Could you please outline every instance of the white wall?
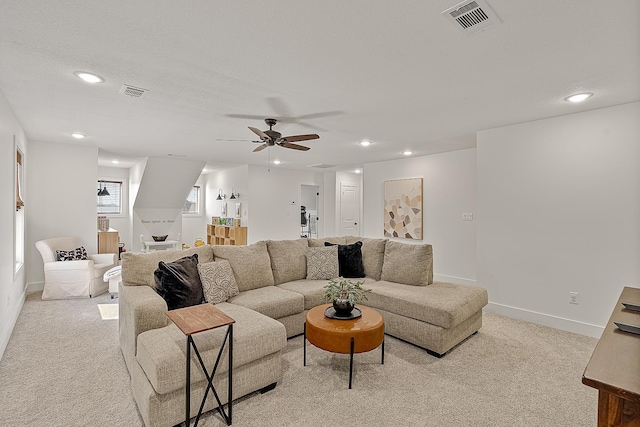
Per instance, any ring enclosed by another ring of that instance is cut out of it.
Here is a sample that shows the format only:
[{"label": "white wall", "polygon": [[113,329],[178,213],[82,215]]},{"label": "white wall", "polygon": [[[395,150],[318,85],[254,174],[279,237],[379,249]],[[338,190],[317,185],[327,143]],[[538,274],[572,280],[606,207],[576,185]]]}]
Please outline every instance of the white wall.
[{"label": "white wall", "polygon": [[[241,226],[249,226],[249,202],[250,204],[248,177],[249,167],[246,165],[208,174],[206,181],[206,213],[204,233],[206,237],[206,224],[211,223],[211,218],[214,216],[220,217],[221,213],[221,206],[223,202],[216,200],[220,188],[226,196],[224,200],[227,204],[227,217],[235,217],[235,207],[236,203],[241,203]],[[240,194],[239,198],[235,199],[230,199],[232,187],[236,187],[236,192]]]},{"label": "white wall", "polygon": [[[323,174],[310,171],[288,170],[271,166],[270,173],[266,167],[258,166],[249,166],[248,182],[249,198],[251,202],[251,207],[248,213],[249,218],[248,243],[253,243],[257,241],[271,239],[275,240],[299,238],[301,229],[300,222],[300,210],[301,184],[316,185],[320,186],[321,198],[320,202],[322,205],[323,183]],[[319,236],[321,231],[322,217],[318,226]]]},{"label": "white wall", "polygon": [[197,239],[201,239],[206,242],[206,224],[210,221],[210,217],[207,216],[206,209],[207,198],[206,189],[207,175],[201,175],[194,185],[200,187],[200,215],[182,215],[182,241],[180,242],[188,245],[192,247]]},{"label": "white wall", "polygon": [[0,233],[3,237],[0,241],[0,359],[3,355],[26,296],[26,270],[25,265],[15,273],[14,248],[15,185],[16,144],[24,155],[25,187],[23,191],[23,197],[25,205],[22,209],[25,213],[32,209],[30,194],[26,187],[28,180],[26,174],[30,166],[30,154],[27,139],[21,126],[3,93],[0,90]]},{"label": "white wall", "polygon": [[423,178],[424,213],[423,222],[423,240],[391,239],[407,243],[428,243],[433,246],[434,256],[434,272],[435,280],[474,284],[476,280],[476,221],[462,221],[462,213],[474,213],[476,201],[476,148],[425,156],[365,164],[363,175],[363,237],[384,237],[383,228],[383,191],[384,181],[389,180],[416,178]]},{"label": "white wall", "polygon": [[[489,290],[490,310],[552,326],[594,336],[600,336],[623,286],[640,286],[640,102],[478,132],[477,140],[478,178],[477,237],[478,283]],[[579,305],[569,304],[569,291],[579,292]]]},{"label": "white wall", "polygon": [[323,187],[324,191],[321,191],[321,198],[324,202],[324,206],[322,210],[319,210],[319,218],[318,225],[322,227],[324,234],[317,234],[320,236],[325,236],[329,237],[338,235],[338,229],[337,222],[339,218],[339,212],[338,210],[340,206],[337,193],[339,188],[337,179],[336,172],[327,172],[323,174]]},{"label": "white wall", "polygon": [[26,243],[27,281],[32,289],[41,289],[44,281],[43,261],[35,246],[36,241],[48,238],[70,236],[75,237],[80,245],[84,246],[89,253],[97,253],[97,209],[96,205],[97,159],[98,147],[81,144],[65,144],[37,141],[30,141],[27,175],[27,189],[29,200],[29,207],[27,211],[27,236]]},{"label": "white wall", "polygon": [[168,240],[174,240],[185,241],[182,237],[182,209],[189,193],[199,177],[206,162],[172,158],[152,157],[147,159],[143,174],[139,182],[133,206],[132,226],[133,250],[138,252],[141,248],[140,235],[144,241],[151,241],[152,235],[169,235]]}]

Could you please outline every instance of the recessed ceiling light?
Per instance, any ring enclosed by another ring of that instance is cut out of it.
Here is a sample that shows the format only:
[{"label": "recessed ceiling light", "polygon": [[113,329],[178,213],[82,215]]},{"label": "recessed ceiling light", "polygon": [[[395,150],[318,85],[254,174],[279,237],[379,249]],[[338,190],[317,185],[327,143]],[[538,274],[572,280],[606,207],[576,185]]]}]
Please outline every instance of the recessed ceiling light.
[{"label": "recessed ceiling light", "polygon": [[87,136],[81,133],[73,132],[75,133],[71,133],[71,136],[77,139],[82,139],[86,137]]},{"label": "recessed ceiling light", "polygon": [[273,163],[274,164],[279,165],[277,164],[281,164],[281,161],[277,160],[274,160]]},{"label": "recessed ceiling light", "polygon": [[353,171],[357,174],[363,173],[362,172],[362,170],[360,169],[356,169]]},{"label": "recessed ceiling light", "polygon": [[409,150],[404,150],[402,154],[406,156],[408,156],[412,154],[413,154],[413,152]]},{"label": "recessed ceiling light", "polygon": [[111,161],[113,165],[114,164],[118,164],[120,163],[119,160],[115,159]]},{"label": "recessed ceiling light", "polygon": [[371,142],[367,140],[364,140],[360,142],[360,145],[365,146],[365,147],[371,145]]},{"label": "recessed ceiling light", "polygon": [[95,74],[90,73],[81,71],[77,71],[73,74],[80,78],[84,81],[90,83],[100,83],[105,81],[102,77]]},{"label": "recessed ceiling light", "polygon": [[565,100],[571,102],[576,103],[581,102],[587,99],[593,95],[593,93],[582,93],[578,94],[575,94],[565,98]]}]

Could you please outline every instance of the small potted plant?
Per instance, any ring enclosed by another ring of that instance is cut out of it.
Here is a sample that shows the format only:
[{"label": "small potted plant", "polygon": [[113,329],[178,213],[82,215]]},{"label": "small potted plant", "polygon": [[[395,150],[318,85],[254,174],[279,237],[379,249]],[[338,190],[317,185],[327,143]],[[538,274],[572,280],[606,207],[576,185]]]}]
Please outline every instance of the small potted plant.
[{"label": "small potted plant", "polygon": [[332,302],[337,316],[345,317],[350,315],[357,302],[368,299],[366,294],[372,290],[363,288],[364,281],[359,281],[354,284],[350,279],[341,278],[337,278],[329,281],[329,282],[324,288],[324,299],[328,302]]}]

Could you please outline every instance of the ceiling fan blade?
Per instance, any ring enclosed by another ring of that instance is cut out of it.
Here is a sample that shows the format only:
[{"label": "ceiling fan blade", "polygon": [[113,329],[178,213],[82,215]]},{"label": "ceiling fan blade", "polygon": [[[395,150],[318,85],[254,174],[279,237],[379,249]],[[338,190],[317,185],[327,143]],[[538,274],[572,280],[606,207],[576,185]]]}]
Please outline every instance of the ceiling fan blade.
[{"label": "ceiling fan blade", "polygon": [[298,150],[303,151],[307,151],[311,148],[310,147],[302,146],[300,145],[287,142],[283,142],[279,144],[279,145],[283,147]]},{"label": "ceiling fan blade", "polygon": [[261,151],[266,148],[267,148],[267,144],[263,144],[257,147],[257,148],[253,150],[253,152],[257,152]]},{"label": "ceiling fan blade", "polygon": [[326,111],[328,112],[323,112],[308,114],[297,117],[298,120],[304,120],[328,117],[345,114],[341,111]]},{"label": "ceiling fan blade", "polygon": [[248,127],[250,130],[259,136],[260,136],[260,138],[268,140],[270,139],[269,136],[259,129],[258,129],[254,127]]},{"label": "ceiling fan blade", "polygon": [[282,136],[281,141],[286,142],[295,142],[308,140],[319,139],[319,136],[316,134],[306,134],[304,135],[296,135],[283,137]]},{"label": "ceiling fan blade", "polygon": [[265,116],[263,115],[256,115],[236,114],[226,114],[225,117],[242,119],[251,120],[263,120]]}]

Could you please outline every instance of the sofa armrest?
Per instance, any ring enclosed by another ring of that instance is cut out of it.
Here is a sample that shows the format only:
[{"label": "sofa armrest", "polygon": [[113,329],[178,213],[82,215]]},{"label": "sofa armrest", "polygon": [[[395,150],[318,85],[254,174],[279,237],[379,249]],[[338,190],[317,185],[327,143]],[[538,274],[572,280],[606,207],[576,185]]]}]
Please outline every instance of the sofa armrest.
[{"label": "sofa armrest", "polygon": [[130,286],[121,282],[119,285],[119,294],[118,298],[119,306],[119,338],[121,350],[129,370],[131,370],[131,366],[134,361],[137,349],[137,338],[140,333],[150,330],[165,327],[168,323],[168,319],[166,315],[167,307],[165,300],[150,287],[145,285],[137,286]]},{"label": "sofa armrest", "polygon": [[96,264],[111,264],[115,265],[116,263],[116,254],[112,253],[104,253],[102,254],[94,254],[88,255],[89,258],[93,260]]}]

